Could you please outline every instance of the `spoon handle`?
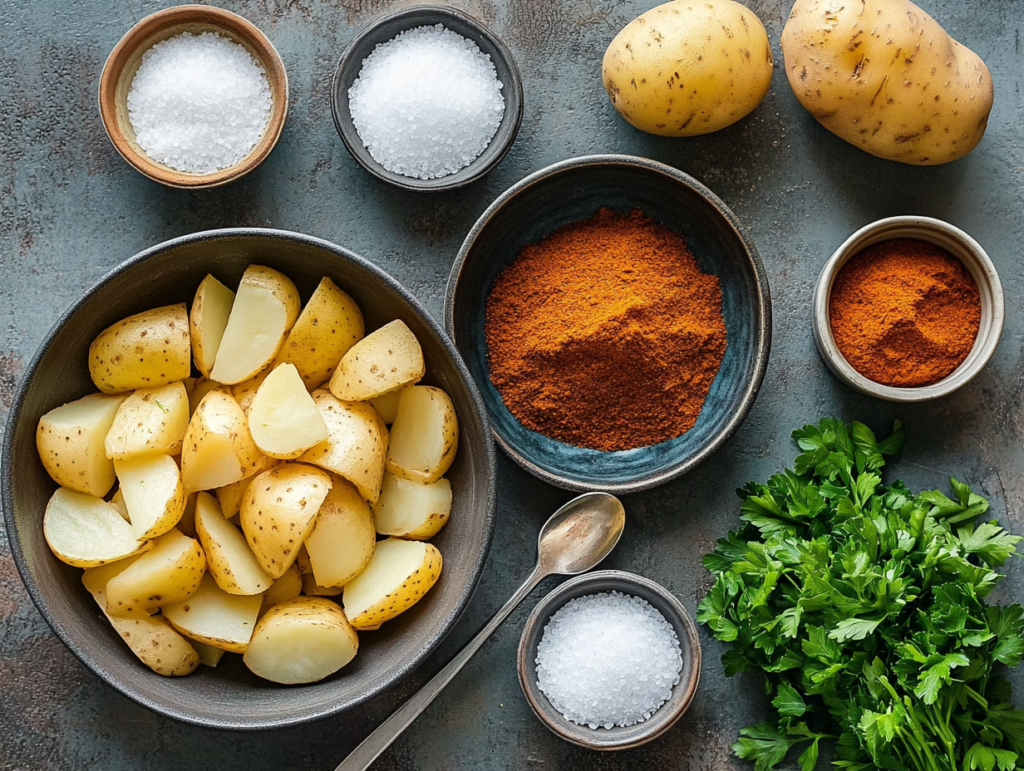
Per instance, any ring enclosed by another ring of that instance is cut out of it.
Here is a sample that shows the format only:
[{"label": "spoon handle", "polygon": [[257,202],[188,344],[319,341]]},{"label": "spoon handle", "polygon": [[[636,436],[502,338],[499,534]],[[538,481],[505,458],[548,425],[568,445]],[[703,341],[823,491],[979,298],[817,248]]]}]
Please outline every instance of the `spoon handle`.
[{"label": "spoon handle", "polygon": [[465,665],[506,618],[548,573],[538,564],[524,583],[478,634],[440,671],[353,750],[334,771],[366,771],[374,761],[432,702]]}]

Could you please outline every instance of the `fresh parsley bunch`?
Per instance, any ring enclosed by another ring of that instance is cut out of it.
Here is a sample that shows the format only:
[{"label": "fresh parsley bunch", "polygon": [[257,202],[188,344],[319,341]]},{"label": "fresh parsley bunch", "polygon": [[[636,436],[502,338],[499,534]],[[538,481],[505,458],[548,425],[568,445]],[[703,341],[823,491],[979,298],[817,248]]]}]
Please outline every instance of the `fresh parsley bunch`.
[{"label": "fresh parsley bunch", "polygon": [[804,771],[816,768],[821,741],[835,742],[833,767],[855,771],[984,771],[1024,769],[1024,711],[1013,708],[1010,683],[996,670],[996,662],[1015,667],[1024,655],[1024,612],[1020,605],[988,605],[985,598],[1002,577],[997,571],[1021,541],[991,521],[978,523],[989,502],[952,478],[953,499],[935,490],[914,495],[902,482],[882,485],[883,456],[899,453],[905,440],[900,424],[880,443],[864,424],[827,419],[792,433],[801,450],[793,469],[741,488],[743,528],[722,539],[703,562],[717,580],[699,607],[699,618],[719,640],[733,643],[722,659],[727,675],[750,670],[764,673],[774,715],[764,722],[742,729],[733,750],[761,771],[775,768],[792,749]]}]

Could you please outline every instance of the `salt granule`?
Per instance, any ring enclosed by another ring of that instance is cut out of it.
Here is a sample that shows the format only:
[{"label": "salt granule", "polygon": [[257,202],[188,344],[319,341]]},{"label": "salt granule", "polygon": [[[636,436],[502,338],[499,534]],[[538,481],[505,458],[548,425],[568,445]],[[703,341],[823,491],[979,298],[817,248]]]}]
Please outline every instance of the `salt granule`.
[{"label": "salt granule", "polygon": [[144,54],[127,96],[129,118],[138,143],[147,156],[179,171],[201,174],[211,173],[238,163],[254,148],[267,126],[271,109],[270,87],[264,69],[245,47],[217,33],[204,32],[200,34],[183,33],[157,43]]},{"label": "salt granule", "polygon": [[375,160],[388,170],[408,177],[432,179],[449,175],[468,165],[485,150],[498,128],[505,110],[502,86],[490,57],[474,42],[438,24],[406,30],[388,42],[377,45],[363,63],[358,77],[348,91],[350,114],[361,141]]},{"label": "salt granule", "polygon": [[682,663],[680,643],[673,627],[657,609],[643,599],[613,591],[576,598],[559,609],[545,626],[536,657],[537,685],[556,709],[569,721],[595,729],[630,726],[647,720],[670,698],[672,687],[679,682]]}]

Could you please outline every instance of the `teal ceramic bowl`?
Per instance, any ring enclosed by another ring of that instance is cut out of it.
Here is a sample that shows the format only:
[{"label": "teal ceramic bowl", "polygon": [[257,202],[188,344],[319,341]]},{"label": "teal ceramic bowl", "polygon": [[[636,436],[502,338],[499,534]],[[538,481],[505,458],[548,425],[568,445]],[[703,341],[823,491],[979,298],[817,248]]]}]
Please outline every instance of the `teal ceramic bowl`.
[{"label": "teal ceramic bowl", "polygon": [[[767,276],[753,242],[745,235],[734,214],[714,193],[684,172],[651,160],[622,155],[599,155],[571,159],[549,166],[521,180],[492,203],[472,228],[460,249],[449,279],[446,298],[446,326],[483,395],[498,443],[516,463],[545,481],[570,490],[596,490],[619,494],[650,488],[686,473],[718,449],[742,422],[756,398],[768,361],[771,333],[771,302]],[[489,377],[484,331],[484,305],[499,272],[528,244],[538,241],[561,226],[594,215],[602,206],[625,212],[636,208],[685,238],[701,269],[720,278],[728,343],[725,357],[695,427],[676,439],[633,450],[606,452],[569,445],[527,429],[508,411]]]}]

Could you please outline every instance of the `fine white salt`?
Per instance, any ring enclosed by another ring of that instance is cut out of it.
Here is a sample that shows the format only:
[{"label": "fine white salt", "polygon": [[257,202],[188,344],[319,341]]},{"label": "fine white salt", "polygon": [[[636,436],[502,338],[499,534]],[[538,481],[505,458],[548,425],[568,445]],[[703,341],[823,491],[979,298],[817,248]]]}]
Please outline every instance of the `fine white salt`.
[{"label": "fine white salt", "polygon": [[361,141],[374,159],[389,171],[413,178],[432,179],[449,175],[468,165],[486,149],[501,122],[505,108],[502,87],[491,59],[474,42],[438,24],[407,30],[386,43],[377,45],[363,63],[358,77],[348,92],[350,113]]},{"label": "fine white salt", "polygon": [[144,54],[127,96],[129,119],[140,147],[152,159],[180,171],[205,175],[233,165],[243,159],[259,141],[267,125],[271,109],[270,87],[264,69],[245,47],[213,32],[197,34],[183,33],[156,44]]},{"label": "fine white salt", "polygon": [[555,708],[568,720],[594,729],[631,726],[649,719],[670,696],[672,687],[679,682],[682,665],[681,648],[674,629],[658,610],[643,599],[615,591],[576,598],[559,609],[545,626],[536,657],[538,686]]}]

